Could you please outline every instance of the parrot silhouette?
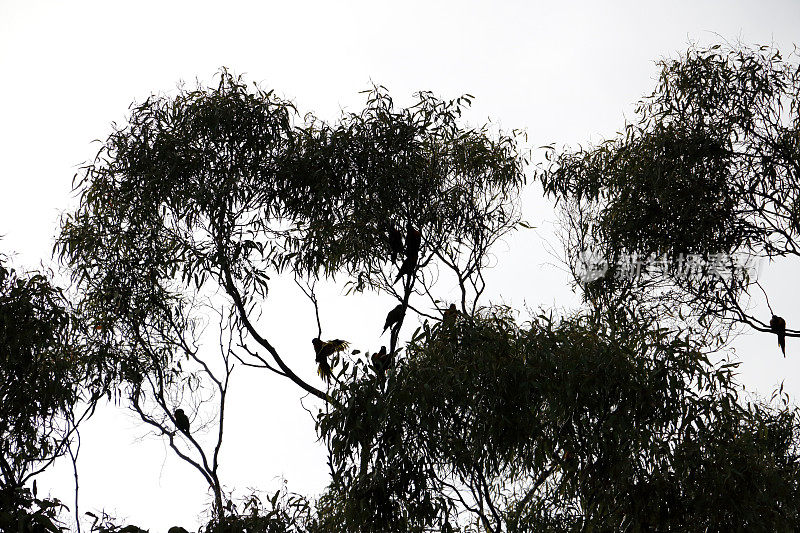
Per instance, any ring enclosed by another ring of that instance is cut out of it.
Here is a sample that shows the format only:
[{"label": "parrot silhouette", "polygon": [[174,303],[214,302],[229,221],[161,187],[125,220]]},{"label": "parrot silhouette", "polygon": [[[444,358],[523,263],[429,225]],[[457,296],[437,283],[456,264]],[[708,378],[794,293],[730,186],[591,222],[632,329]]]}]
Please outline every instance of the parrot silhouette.
[{"label": "parrot silhouette", "polygon": [[406,256],[413,256],[418,257],[419,252],[421,247],[421,232],[413,227],[413,225],[409,222],[407,225],[406,250]]},{"label": "parrot silhouette", "polygon": [[452,324],[455,320],[458,314],[458,311],[455,304],[453,303],[443,312],[443,322],[447,324]]},{"label": "parrot silhouette", "polygon": [[190,431],[190,423],[188,418],[182,409],[179,408],[175,410],[174,416],[175,420],[175,424],[177,428],[188,436]]},{"label": "parrot silhouette", "polygon": [[387,314],[382,334],[386,332],[386,330],[398,323],[402,319],[404,311],[402,304],[399,304],[395,307]]},{"label": "parrot silhouette", "polygon": [[391,359],[387,351],[386,346],[382,346],[380,351],[372,354],[371,359],[371,363],[377,374],[384,378],[389,367],[390,367]]},{"label": "parrot silhouette", "polygon": [[402,233],[395,227],[392,225],[388,227],[387,234],[390,250],[392,263],[396,262],[398,255],[403,253],[403,240]]},{"label": "parrot silhouette", "polygon": [[407,226],[407,231],[405,251],[405,257],[394,283],[398,282],[404,275],[412,275],[417,266],[421,244],[421,232],[416,230],[410,222]]},{"label": "parrot silhouette", "polygon": [[778,340],[778,344],[781,349],[785,358],[785,336],[786,324],[785,320],[781,317],[777,316],[773,314],[770,323],[770,327],[771,331],[777,334]]},{"label": "parrot silhouette", "polygon": [[318,365],[318,375],[327,382],[332,376],[332,372],[328,359],[333,355],[344,350],[349,346],[348,342],[340,339],[336,339],[329,341],[323,341],[318,338],[313,338],[312,342],[315,352],[315,360]]}]

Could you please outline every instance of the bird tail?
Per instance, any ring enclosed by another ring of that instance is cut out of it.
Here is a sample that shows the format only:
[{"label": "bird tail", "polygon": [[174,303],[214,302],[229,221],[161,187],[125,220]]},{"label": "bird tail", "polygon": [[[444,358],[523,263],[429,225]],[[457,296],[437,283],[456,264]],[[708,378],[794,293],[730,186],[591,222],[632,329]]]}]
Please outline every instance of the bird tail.
[{"label": "bird tail", "polygon": [[318,364],[318,376],[327,382],[329,382],[332,377],[332,373],[330,365],[325,361]]},{"label": "bird tail", "polygon": [[785,358],[785,337],[779,337],[778,342],[778,344],[781,349],[784,356]]}]

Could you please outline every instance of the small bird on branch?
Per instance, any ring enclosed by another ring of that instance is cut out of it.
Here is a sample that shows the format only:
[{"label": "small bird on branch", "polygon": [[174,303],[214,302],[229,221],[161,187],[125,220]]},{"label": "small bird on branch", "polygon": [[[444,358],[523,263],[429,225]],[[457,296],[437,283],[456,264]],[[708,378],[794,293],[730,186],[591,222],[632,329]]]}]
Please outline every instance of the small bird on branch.
[{"label": "small bird on branch", "polygon": [[458,315],[458,311],[455,304],[453,303],[443,312],[443,323],[447,324],[449,325],[453,323]]},{"label": "small bird on branch", "polygon": [[785,338],[786,324],[785,320],[781,317],[777,316],[773,314],[770,323],[770,327],[771,331],[777,335],[778,339],[778,344],[781,349],[785,358]]},{"label": "small bird on branch", "polygon": [[190,423],[188,418],[182,409],[179,408],[174,411],[175,424],[177,428],[182,432],[188,436],[190,431]]},{"label": "small bird on branch", "polygon": [[348,342],[340,339],[336,339],[329,341],[322,341],[318,338],[313,338],[312,342],[315,352],[315,359],[318,365],[318,375],[327,382],[332,376],[331,366],[328,359],[336,353],[346,350],[350,346]]},{"label": "small bird on branch", "polygon": [[421,232],[415,229],[410,222],[407,226],[407,231],[405,251],[405,257],[394,283],[398,282],[404,275],[413,275],[418,263],[419,255],[421,244]]},{"label": "small bird on branch", "polygon": [[391,367],[391,358],[387,351],[386,346],[382,346],[380,351],[372,354],[371,361],[373,368],[377,374],[384,378],[388,369]]},{"label": "small bird on branch", "polygon": [[402,304],[399,304],[395,307],[387,314],[382,334],[386,332],[386,330],[398,323],[399,323],[402,318],[404,313],[404,309]]},{"label": "small bird on branch", "polygon": [[392,263],[396,262],[398,255],[402,253],[404,248],[402,233],[393,225],[389,225],[387,230],[387,237],[390,250]]}]

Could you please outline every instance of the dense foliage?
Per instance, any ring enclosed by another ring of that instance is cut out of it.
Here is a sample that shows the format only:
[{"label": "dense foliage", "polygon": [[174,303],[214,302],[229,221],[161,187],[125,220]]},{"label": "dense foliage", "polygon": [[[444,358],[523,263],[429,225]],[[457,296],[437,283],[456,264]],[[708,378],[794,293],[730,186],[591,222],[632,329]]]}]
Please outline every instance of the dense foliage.
[{"label": "dense foliage", "polygon": [[[60,503],[41,501],[25,482],[65,451],[79,420],[74,415],[80,399],[93,408],[101,393],[122,403],[202,477],[214,499],[203,532],[572,531],[788,531],[800,528],[798,412],[781,390],[768,404],[745,397],[734,379],[737,364],[717,351],[736,321],[775,333],[769,321],[748,314],[743,300],[758,280],[726,264],[721,276],[709,276],[712,255],[793,256],[797,254],[800,71],[774,51],[713,47],[663,62],[660,83],[619,138],[580,150],[548,151],[549,163],[536,176],[563,210],[565,254],[589,306],[521,321],[514,310],[482,301],[493,244],[524,224],[518,203],[528,164],[516,134],[463,123],[469,95],[448,102],[423,91],[407,107],[397,106],[382,86],[368,92],[365,107],[330,123],[297,111],[294,104],[222,70],[218,85],[149,98],[132,108],[126,124],[117,126],[74,183],[80,206],[64,218],[55,251],[72,276],[77,297],[73,306],[39,273],[20,277],[0,263],[0,445],[0,523],[29,528],[33,515],[52,531]],[[316,500],[283,491],[238,500],[224,483],[219,461],[230,381],[234,369],[292,381],[317,402],[317,431],[329,454],[330,485]],[[390,303],[375,312],[384,315],[388,346],[353,347],[324,329],[316,283],[341,282],[348,292],[378,291]],[[315,308],[317,336],[309,340],[307,358],[287,358],[260,319],[274,278],[292,279]],[[626,279],[618,259],[623,255],[701,257],[699,276],[668,269]],[[104,513],[91,513],[93,532],[139,533]],[[587,250],[611,267],[605,275],[581,280],[579,268]],[[314,364],[319,368],[319,382],[301,378]],[[420,325],[410,337],[401,336],[404,324]]]},{"label": "dense foliage", "polygon": [[[591,250],[611,268],[607,278],[588,290],[592,298],[616,293],[620,300],[635,298],[641,305],[658,307],[656,314],[673,314],[676,309],[695,318],[722,318],[724,323],[745,323],[759,331],[769,331],[769,317],[752,316],[744,298],[755,289],[757,280],[739,264],[753,258],[797,257],[800,221],[800,66],[794,57],[786,62],[777,50],[764,46],[755,50],[714,46],[704,49],[692,48],[681,58],[660,61],[661,75],[653,94],[639,103],[636,121],[625,125],[624,132],[600,145],[549,153],[550,163],[539,175],[546,192],[561,202],[566,228],[564,239],[568,258],[574,270],[580,271],[583,251]],[[669,268],[643,270],[635,288],[613,276],[621,277],[624,257],[665,258],[674,264]],[[693,261],[694,275],[687,275],[684,267],[673,266],[678,259]]]},{"label": "dense foliage", "polygon": [[627,328],[582,317],[557,320],[543,316],[523,327],[517,326],[503,309],[489,309],[477,316],[424,328],[409,347],[408,357],[400,361],[383,388],[375,374],[354,372],[352,381],[339,391],[344,407],[322,417],[319,429],[328,440],[335,470],[329,494],[330,531],[454,531],[469,523],[489,531],[680,530],[789,530],[798,526],[798,413],[788,405],[776,410],[762,405],[742,404],[731,378],[735,363],[712,366],[702,348],[685,337],[649,327]]},{"label": "dense foliage", "polygon": [[42,531],[57,531],[54,520],[61,503],[37,499],[36,491],[26,487],[27,483],[56,459],[66,454],[77,424],[75,410],[80,399],[92,401],[87,391],[91,376],[87,373],[89,357],[81,343],[80,326],[62,293],[41,273],[36,272],[20,274],[10,267],[4,257],[0,259],[0,528],[6,531],[35,527]]}]

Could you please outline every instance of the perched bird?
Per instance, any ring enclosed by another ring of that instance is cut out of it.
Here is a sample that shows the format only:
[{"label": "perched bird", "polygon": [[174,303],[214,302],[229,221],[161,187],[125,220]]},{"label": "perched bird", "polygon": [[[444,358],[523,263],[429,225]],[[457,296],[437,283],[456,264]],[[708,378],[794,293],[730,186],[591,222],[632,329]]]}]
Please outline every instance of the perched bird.
[{"label": "perched bird", "polygon": [[388,329],[398,323],[402,318],[404,313],[403,304],[399,304],[395,307],[387,314],[382,334]]},{"label": "perched bird", "polygon": [[390,366],[391,362],[391,358],[387,352],[386,346],[382,346],[380,351],[372,354],[371,358],[371,362],[374,369],[381,377],[385,377],[387,371]]},{"label": "perched bird", "polygon": [[413,225],[409,222],[407,225],[406,248],[406,256],[418,256],[421,246],[421,232],[413,227]]},{"label": "perched bird", "polygon": [[313,338],[312,342],[315,352],[315,359],[318,365],[318,373],[320,377],[328,382],[332,376],[331,368],[328,360],[333,354],[346,350],[350,343],[340,339],[336,339],[329,341],[322,341],[318,338]]},{"label": "perched bird", "polygon": [[403,252],[403,240],[402,233],[397,228],[390,224],[387,231],[387,236],[391,254],[391,260],[393,263],[397,260],[397,256]]},{"label": "perched bird", "polygon": [[785,320],[781,317],[777,316],[773,314],[770,323],[770,327],[771,331],[777,334],[778,340],[778,344],[781,349],[785,358],[785,336],[786,324]]},{"label": "perched bird", "polygon": [[417,266],[421,244],[421,232],[417,230],[409,223],[407,226],[407,231],[405,251],[405,257],[394,283],[398,282],[404,275],[412,275]]},{"label": "perched bird", "polygon": [[393,283],[395,283],[405,276],[413,274],[413,272],[416,266],[416,258],[412,258],[407,256],[404,260],[396,277]]},{"label": "perched bird", "polygon": [[458,312],[455,304],[453,303],[443,312],[443,322],[447,324],[452,324],[457,316]]},{"label": "perched bird", "polygon": [[190,429],[190,423],[188,418],[182,409],[179,408],[175,410],[174,416],[175,420],[175,424],[177,428],[188,436]]}]

